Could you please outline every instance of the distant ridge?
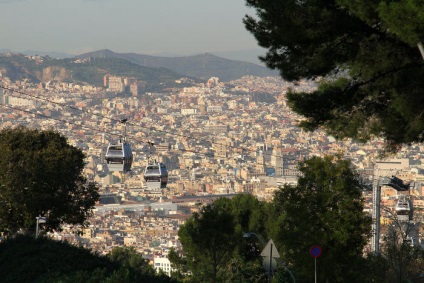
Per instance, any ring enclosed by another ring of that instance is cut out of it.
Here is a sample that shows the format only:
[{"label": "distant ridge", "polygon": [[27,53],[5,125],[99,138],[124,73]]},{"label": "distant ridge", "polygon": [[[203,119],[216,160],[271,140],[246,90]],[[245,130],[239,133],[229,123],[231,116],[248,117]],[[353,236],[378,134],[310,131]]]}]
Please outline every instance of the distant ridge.
[{"label": "distant ridge", "polygon": [[[165,68],[156,68],[143,66],[133,63],[126,59],[107,57],[109,58],[94,58],[92,57],[88,60],[78,60],[74,58],[57,59],[49,57],[42,57],[37,61],[22,54],[10,53],[5,54],[0,54],[0,71],[3,76],[7,77],[12,81],[27,79],[34,83],[53,81],[62,82],[84,83],[102,87],[105,75],[129,77],[145,82],[145,91],[160,91],[167,88],[180,87],[185,84],[192,85],[188,82],[176,82],[183,76]],[[195,81],[195,79],[189,78],[189,80]]]},{"label": "distant ridge", "polygon": [[131,53],[117,53],[107,49],[86,53],[76,56],[76,57],[81,59],[90,57],[99,58],[118,58],[125,59],[140,66],[160,68],[165,68],[180,74],[190,77],[195,77],[203,80],[207,80],[211,77],[219,77],[221,81],[229,81],[241,78],[243,76],[249,75],[261,77],[270,76],[278,76],[278,72],[256,64],[248,62],[225,59],[209,53],[200,54],[198,55],[178,57],[165,57],[146,55]]},{"label": "distant ridge", "polygon": [[66,58],[70,58],[76,56],[67,53],[51,51],[42,51],[26,50],[17,52],[9,49],[4,49],[0,48],[0,54],[5,53],[17,53],[27,55],[31,55],[36,56],[34,55],[43,56],[49,56],[53,58],[59,58],[61,59]]},{"label": "distant ridge", "polygon": [[231,60],[235,60],[249,62],[262,66],[265,66],[265,63],[260,61],[259,57],[265,55],[267,51],[266,49],[256,48],[252,49],[243,50],[223,51],[219,51],[209,52],[217,56],[227,59]]}]

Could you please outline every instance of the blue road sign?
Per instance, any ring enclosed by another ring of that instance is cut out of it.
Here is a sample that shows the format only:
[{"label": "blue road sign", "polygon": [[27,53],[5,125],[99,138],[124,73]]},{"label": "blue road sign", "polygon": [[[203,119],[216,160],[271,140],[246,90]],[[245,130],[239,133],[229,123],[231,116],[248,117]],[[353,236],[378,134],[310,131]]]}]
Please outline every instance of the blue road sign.
[{"label": "blue road sign", "polygon": [[317,258],[321,256],[322,250],[320,246],[319,245],[315,245],[311,247],[309,251],[310,255],[314,258]]}]

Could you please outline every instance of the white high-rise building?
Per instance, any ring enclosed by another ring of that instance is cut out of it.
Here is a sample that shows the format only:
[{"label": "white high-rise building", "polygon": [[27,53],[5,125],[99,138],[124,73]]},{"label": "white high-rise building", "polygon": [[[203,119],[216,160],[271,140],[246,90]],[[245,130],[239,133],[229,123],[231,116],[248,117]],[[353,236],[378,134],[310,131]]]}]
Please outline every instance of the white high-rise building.
[{"label": "white high-rise building", "polygon": [[166,257],[155,257],[154,260],[154,267],[157,272],[158,272],[161,270],[166,274],[169,276],[171,276],[171,271],[175,271],[176,270],[171,267],[171,264],[168,258]]}]

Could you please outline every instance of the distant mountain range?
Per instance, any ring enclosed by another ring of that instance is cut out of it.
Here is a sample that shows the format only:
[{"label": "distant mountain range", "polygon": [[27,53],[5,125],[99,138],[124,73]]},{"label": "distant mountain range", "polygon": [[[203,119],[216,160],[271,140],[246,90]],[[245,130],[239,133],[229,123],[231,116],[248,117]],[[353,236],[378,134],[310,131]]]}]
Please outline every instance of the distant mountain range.
[{"label": "distant mountain range", "polygon": [[[259,60],[259,56],[265,55],[267,49],[256,48],[244,50],[223,51],[219,51],[207,52],[220,57],[231,60],[241,61],[253,63],[258,65],[265,66],[265,64]],[[0,49],[0,53],[18,53],[26,55],[30,55],[49,56],[53,58],[61,59],[68,58],[72,58],[76,56],[75,54],[71,54],[62,52],[49,51],[29,50],[19,51],[19,52],[8,49]],[[145,54],[148,55],[163,57],[184,57],[198,54],[200,53],[190,54],[185,54],[164,52],[163,53],[151,54]]]},{"label": "distant mountain range", "polygon": [[131,77],[146,82],[146,91],[158,91],[167,88],[181,86],[175,82],[183,76],[168,69],[147,67],[141,66],[124,59],[114,58],[101,58],[86,60],[79,60],[76,58],[54,59],[49,57],[43,57],[41,60],[35,57],[29,58],[29,56],[18,54],[9,53],[7,54],[0,54],[0,73],[4,76],[8,77],[13,81],[27,79],[34,83],[53,81],[62,82],[85,83],[92,85],[99,86],[103,85],[103,76],[108,75]]},{"label": "distant mountain range", "polygon": [[165,57],[146,55],[131,53],[117,53],[106,49],[79,55],[76,57],[81,59],[86,58],[118,58],[125,59],[135,64],[146,67],[165,68],[177,73],[185,76],[198,78],[205,81],[211,77],[218,77],[223,81],[229,81],[237,79],[243,76],[249,75],[261,77],[270,76],[278,76],[278,72],[253,63],[226,59],[207,53],[197,55],[180,57]]},{"label": "distant mountain range", "polygon": [[57,59],[57,57],[47,56],[41,52],[37,54],[45,57],[40,62],[20,54],[11,53],[10,50],[0,49],[0,71],[3,75],[15,80],[27,78],[34,82],[45,82],[53,80],[71,82],[83,82],[95,85],[102,85],[104,75],[126,76],[145,81],[150,91],[162,89],[167,87],[182,86],[175,84],[177,80],[183,77],[188,77],[186,81],[198,82],[205,81],[212,77],[219,77],[221,81],[230,81],[249,75],[262,77],[267,76],[278,76],[277,72],[253,63],[241,61],[225,59],[208,53],[190,56],[176,57],[153,56],[130,53],[117,53],[107,49],[83,54],[70,58]]},{"label": "distant mountain range", "polygon": [[265,66],[265,64],[264,63],[260,61],[259,56],[261,56],[265,55],[267,50],[263,49],[256,48],[256,49],[241,50],[229,51],[223,51],[209,52],[217,56],[227,59],[232,60],[243,61],[253,63],[261,66]]}]

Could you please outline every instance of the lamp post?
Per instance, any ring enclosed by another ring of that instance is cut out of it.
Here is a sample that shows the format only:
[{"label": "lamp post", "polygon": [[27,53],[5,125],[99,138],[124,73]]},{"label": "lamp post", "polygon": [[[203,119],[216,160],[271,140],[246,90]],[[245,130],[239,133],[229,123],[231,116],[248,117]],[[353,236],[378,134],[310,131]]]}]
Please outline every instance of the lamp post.
[{"label": "lamp post", "polygon": [[46,217],[37,216],[36,219],[36,230],[35,237],[37,240],[39,233],[39,224],[47,223],[46,222]]}]

